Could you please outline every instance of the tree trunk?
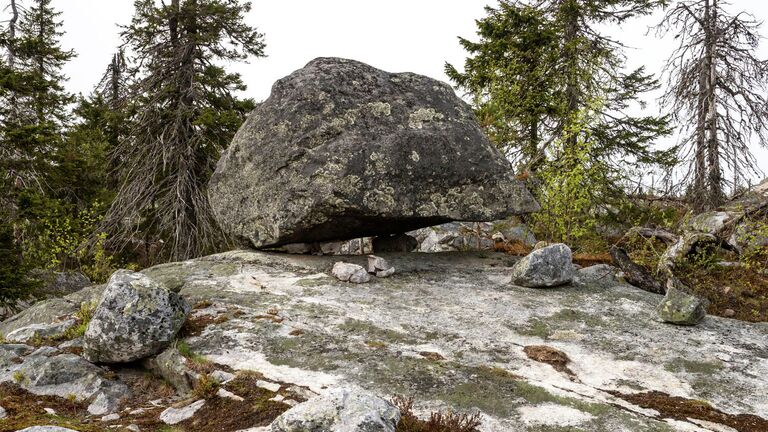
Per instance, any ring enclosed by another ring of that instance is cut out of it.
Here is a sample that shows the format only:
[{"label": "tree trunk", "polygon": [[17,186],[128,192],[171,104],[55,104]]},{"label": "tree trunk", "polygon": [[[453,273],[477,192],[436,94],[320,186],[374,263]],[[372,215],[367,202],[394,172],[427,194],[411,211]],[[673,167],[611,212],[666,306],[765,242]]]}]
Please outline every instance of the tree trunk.
[{"label": "tree trunk", "polygon": [[707,35],[706,55],[707,61],[705,71],[707,78],[707,86],[706,90],[708,139],[706,148],[707,152],[708,174],[707,178],[709,195],[707,208],[712,209],[718,207],[723,203],[724,197],[722,181],[722,174],[720,164],[720,153],[718,135],[718,120],[716,92],[717,84],[717,73],[716,69],[717,57],[717,45],[719,36],[718,13],[717,0],[712,0],[712,5],[706,0],[706,21],[708,26]]},{"label": "tree trunk", "polygon": [[627,282],[646,291],[658,294],[665,294],[666,290],[665,285],[658,280],[645,268],[632,261],[625,250],[614,245],[610,251],[611,256],[615,265],[621,269]]},{"label": "tree trunk", "polygon": [[[567,70],[568,76],[566,86],[567,117],[569,122],[576,120],[579,109],[578,68],[578,61],[579,55],[578,51],[574,45],[578,36],[578,6],[574,0],[562,0],[560,13],[565,15],[565,29],[564,42],[565,46],[564,53],[565,61],[568,66]],[[565,150],[570,155],[576,148],[578,137],[569,131],[565,145]]]}]

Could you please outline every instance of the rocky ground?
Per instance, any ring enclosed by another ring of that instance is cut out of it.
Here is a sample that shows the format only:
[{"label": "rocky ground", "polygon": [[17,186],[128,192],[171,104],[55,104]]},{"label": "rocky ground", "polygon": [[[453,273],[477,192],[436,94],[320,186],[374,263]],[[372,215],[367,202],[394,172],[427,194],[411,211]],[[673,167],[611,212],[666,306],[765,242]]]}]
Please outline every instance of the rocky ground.
[{"label": "rocky ground", "polygon": [[[79,357],[79,342],[50,335],[0,347],[0,390],[6,418],[0,422],[1,431],[51,423],[79,430],[246,430],[266,430],[279,414],[313,396],[345,388],[363,388],[387,400],[397,395],[415,398],[414,411],[421,416],[448,409],[470,413],[480,411],[481,431],[768,431],[768,399],[764,396],[768,371],[768,326],[709,316],[695,328],[659,323],[655,310],[662,296],[642,291],[616,279],[614,270],[604,265],[578,270],[575,283],[547,289],[526,288],[510,284],[515,257],[497,253],[385,254],[396,274],[361,284],[342,283],[329,275],[332,267],[341,257],[292,255],[236,251],[190,261],[162,265],[143,271],[150,279],[176,289],[194,308],[174,345],[197,382],[190,394],[176,391],[180,383],[156,378],[146,372],[147,363],[97,367]],[[79,312],[82,302],[98,301],[104,286],[95,286],[69,296],[40,303],[0,325],[0,333],[7,335],[31,325],[65,321]],[[365,257],[344,257],[346,261],[365,265]],[[182,419],[173,426],[166,425],[168,418]]]}]

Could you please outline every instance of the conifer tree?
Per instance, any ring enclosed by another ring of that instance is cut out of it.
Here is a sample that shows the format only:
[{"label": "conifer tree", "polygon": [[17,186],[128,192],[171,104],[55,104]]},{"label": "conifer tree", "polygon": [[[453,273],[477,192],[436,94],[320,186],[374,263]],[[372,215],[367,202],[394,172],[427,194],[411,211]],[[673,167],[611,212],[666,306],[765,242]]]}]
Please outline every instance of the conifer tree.
[{"label": "conifer tree", "polygon": [[158,5],[154,0],[137,0],[135,16],[122,33],[125,46],[134,57],[129,71],[131,83],[126,94],[134,100],[135,111],[130,120],[130,131],[119,142],[113,156],[119,180],[117,195],[108,212],[102,227],[120,247],[138,236],[145,242],[166,242],[166,257],[177,260],[197,256],[212,250],[223,241],[215,222],[207,198],[206,185],[222,149],[227,146],[249,110],[254,106],[253,101],[240,99],[235,93],[246,88],[238,74],[226,72],[220,65],[224,62],[239,61],[264,55],[263,35],[245,23],[245,15],[250,9],[250,3],[233,0],[172,0]]},{"label": "conifer tree", "polygon": [[[670,133],[668,118],[663,116],[632,116],[625,111],[633,105],[644,106],[641,95],[658,87],[658,82],[641,68],[628,72],[624,71],[625,58],[622,44],[602,34],[597,27],[607,23],[620,23],[635,16],[648,14],[665,0],[541,0],[529,3],[502,0],[500,9],[488,9],[489,16],[478,22],[480,43],[461,42],[471,54],[461,74],[448,64],[446,69],[458,86],[472,93],[483,123],[493,125],[492,138],[498,138],[494,130],[521,129],[523,134],[503,134],[497,144],[519,150],[523,149],[525,166],[536,167],[542,163],[538,155],[547,154],[550,158],[561,152],[552,151],[558,140],[563,140],[564,151],[577,151],[578,143],[588,139],[591,157],[617,169],[656,164],[672,164],[671,152],[654,151],[652,144],[656,138]],[[581,123],[584,118],[590,119],[589,123]]]},{"label": "conifer tree", "polygon": [[62,49],[59,42],[61,36],[59,14],[51,6],[51,0],[35,0],[29,8],[23,9],[13,0],[13,10],[18,12],[18,21],[13,22],[5,33],[2,43],[8,61],[0,84],[4,88],[3,103],[0,109],[0,146],[12,184],[22,189],[34,189],[44,193],[48,184],[48,174],[53,166],[51,158],[60,147],[68,116],[67,107],[74,99],[64,88],[65,78],[61,71],[65,63],[74,57],[73,51]]}]

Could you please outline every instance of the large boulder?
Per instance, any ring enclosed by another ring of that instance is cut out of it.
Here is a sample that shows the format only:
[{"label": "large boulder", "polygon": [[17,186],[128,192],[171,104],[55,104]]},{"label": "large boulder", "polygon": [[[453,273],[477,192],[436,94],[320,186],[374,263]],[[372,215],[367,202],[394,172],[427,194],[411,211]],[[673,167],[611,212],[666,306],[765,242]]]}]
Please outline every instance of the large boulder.
[{"label": "large boulder", "polygon": [[553,244],[533,251],[515,264],[512,270],[512,283],[519,286],[538,288],[554,287],[570,283],[574,280],[575,270],[572,261],[572,251],[566,244]]},{"label": "large boulder", "polygon": [[288,244],[337,240],[398,233],[454,220],[488,221],[538,210],[538,205],[523,183],[514,178],[510,164],[483,134],[469,106],[457,97],[449,85],[430,78],[410,73],[389,73],[356,61],[334,58],[319,58],[274,84],[270,97],[252,112],[219,162],[210,182],[209,196],[216,218],[223,230],[245,244],[259,248]]},{"label": "large boulder", "polygon": [[373,394],[354,388],[342,388],[334,388],[323,395],[311,399],[285,412],[272,423],[272,432],[297,432],[330,431],[361,432],[394,432],[400,417],[400,411],[390,403]]},{"label": "large boulder", "polygon": [[141,273],[125,270],[114,272],[108,283],[101,300],[86,330],[84,338],[84,355],[89,361],[110,363],[131,362],[156,354],[168,347],[185,320],[191,309],[188,303],[179,294]]}]

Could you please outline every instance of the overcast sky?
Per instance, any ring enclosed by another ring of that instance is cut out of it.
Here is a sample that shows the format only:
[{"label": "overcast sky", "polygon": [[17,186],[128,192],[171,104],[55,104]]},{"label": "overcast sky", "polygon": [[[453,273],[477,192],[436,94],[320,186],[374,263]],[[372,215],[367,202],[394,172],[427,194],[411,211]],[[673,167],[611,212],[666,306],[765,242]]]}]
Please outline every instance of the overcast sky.
[{"label": "overcast sky", "polygon": [[[391,72],[410,71],[448,81],[443,71],[445,61],[461,66],[465,56],[456,39],[459,35],[470,38],[475,36],[475,19],[484,16],[484,6],[497,0],[399,0],[377,1],[351,0],[255,0],[248,21],[266,35],[268,57],[253,60],[248,64],[231,65],[231,69],[241,72],[248,87],[247,95],[260,101],[266,98],[274,81],[301,67],[315,57],[334,56],[356,59]],[[64,70],[70,79],[68,88],[74,92],[88,93],[100,77],[119,41],[119,24],[129,23],[133,11],[133,0],[53,0],[54,7],[63,12],[64,32],[63,47],[75,49],[78,55]],[[647,28],[660,20],[661,11],[653,16],[637,19],[610,31],[631,48],[627,52],[630,66],[646,65],[648,71],[657,72],[673,47],[673,40],[658,40],[654,35],[646,35]],[[763,21],[768,21],[768,0],[731,0],[733,10],[747,10]],[[768,150],[756,151],[763,171],[768,172]],[[659,112],[653,96],[649,96],[649,112]],[[768,57],[768,40],[760,47],[763,58]],[[763,27],[763,34],[768,36],[768,27]]]}]

